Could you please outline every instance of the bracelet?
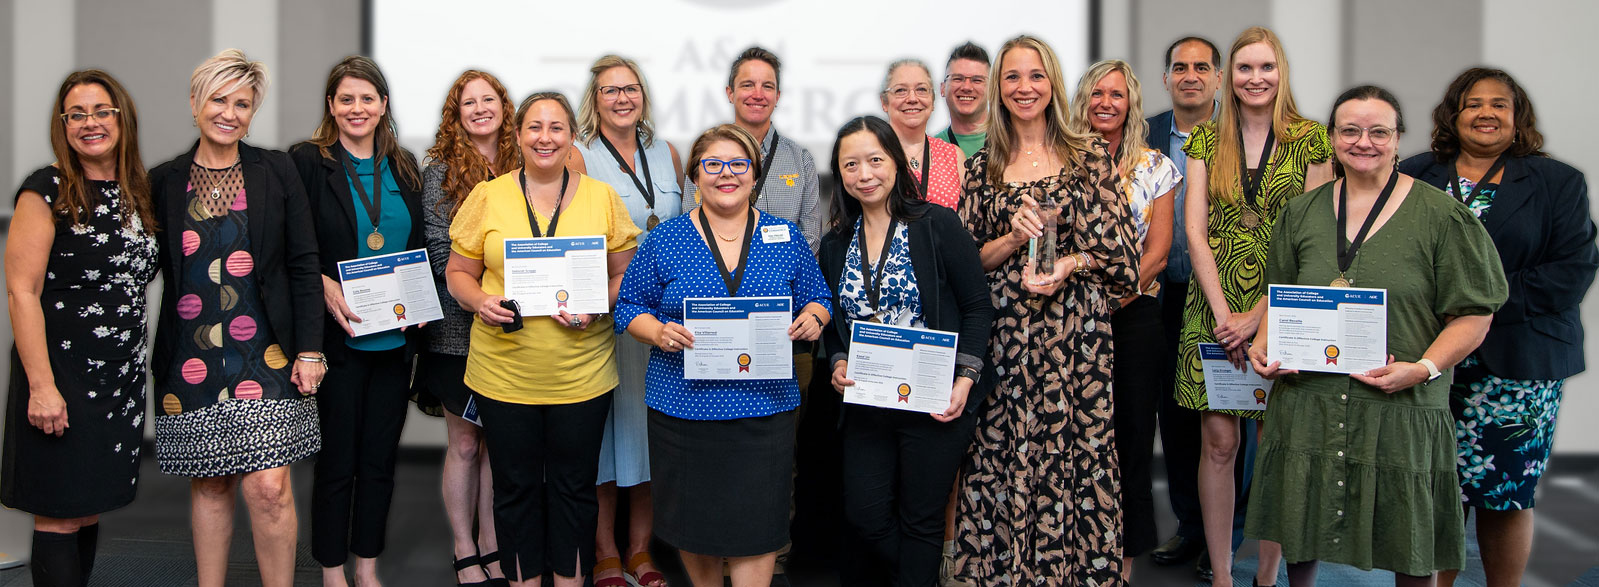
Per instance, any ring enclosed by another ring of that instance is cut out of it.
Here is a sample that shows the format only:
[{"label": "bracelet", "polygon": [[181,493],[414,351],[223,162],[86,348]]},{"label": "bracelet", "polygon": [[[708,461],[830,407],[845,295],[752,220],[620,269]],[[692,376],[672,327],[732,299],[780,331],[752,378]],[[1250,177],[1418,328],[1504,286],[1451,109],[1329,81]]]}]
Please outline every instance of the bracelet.
[{"label": "bracelet", "polygon": [[301,362],[316,363],[320,363],[325,369],[327,366],[327,361],[324,353],[317,352],[315,356],[297,355],[296,360]]},{"label": "bracelet", "polygon": [[1080,252],[1072,254],[1075,258],[1079,259],[1079,263],[1073,273],[1080,276],[1089,272],[1091,268],[1092,259],[1086,253]]},{"label": "bracelet", "polygon": [[817,323],[819,328],[825,329],[825,324],[821,320],[818,314],[814,313],[806,312],[806,314],[810,315]]}]

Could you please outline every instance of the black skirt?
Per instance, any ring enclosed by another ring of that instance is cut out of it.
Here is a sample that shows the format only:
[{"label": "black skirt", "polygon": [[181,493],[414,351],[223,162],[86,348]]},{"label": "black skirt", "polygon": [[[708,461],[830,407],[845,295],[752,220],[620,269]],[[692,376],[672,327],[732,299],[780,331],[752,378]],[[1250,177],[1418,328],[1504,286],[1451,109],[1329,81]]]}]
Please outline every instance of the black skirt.
[{"label": "black skirt", "polygon": [[457,416],[462,416],[472,392],[464,382],[467,357],[428,351],[420,354],[418,369],[423,388],[441,403],[444,409]]},{"label": "black skirt", "polygon": [[789,411],[764,417],[706,421],[679,419],[651,409],[648,418],[655,533],[664,541],[681,550],[700,555],[732,557],[753,556],[776,552],[789,542],[789,514],[793,483],[795,436],[795,412]]}]

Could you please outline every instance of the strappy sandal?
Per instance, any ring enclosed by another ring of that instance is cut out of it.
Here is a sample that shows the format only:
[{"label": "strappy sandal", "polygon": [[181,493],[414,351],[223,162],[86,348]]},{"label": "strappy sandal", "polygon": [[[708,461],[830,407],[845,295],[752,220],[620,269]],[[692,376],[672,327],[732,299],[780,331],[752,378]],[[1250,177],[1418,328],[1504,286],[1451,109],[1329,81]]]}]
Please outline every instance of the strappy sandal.
[{"label": "strappy sandal", "polygon": [[[634,584],[640,587],[667,587],[666,579],[664,575],[655,569],[642,574],[638,574],[638,568],[646,564],[653,564],[652,556],[646,551],[640,551],[629,558],[626,575],[633,578]],[[595,587],[599,587],[597,583]]]},{"label": "strappy sandal", "polygon": [[613,577],[600,578],[599,574],[606,571],[615,570],[621,571],[623,569],[620,557],[608,557],[598,561],[594,568],[591,576],[593,577],[593,587],[630,587],[625,574]]},{"label": "strappy sandal", "polygon": [[491,582],[487,579],[480,581],[465,583],[461,582],[459,578],[459,572],[470,568],[477,567],[484,572],[485,578],[488,575],[487,570],[482,568],[480,555],[472,555],[454,560],[453,567],[456,572],[456,585],[459,587],[491,587]]},{"label": "strappy sandal", "polygon": [[488,580],[485,584],[491,587],[510,587],[509,579],[503,577],[495,578],[489,570],[488,566],[501,561],[499,551],[489,553],[481,554],[478,558],[486,576],[489,576]]}]

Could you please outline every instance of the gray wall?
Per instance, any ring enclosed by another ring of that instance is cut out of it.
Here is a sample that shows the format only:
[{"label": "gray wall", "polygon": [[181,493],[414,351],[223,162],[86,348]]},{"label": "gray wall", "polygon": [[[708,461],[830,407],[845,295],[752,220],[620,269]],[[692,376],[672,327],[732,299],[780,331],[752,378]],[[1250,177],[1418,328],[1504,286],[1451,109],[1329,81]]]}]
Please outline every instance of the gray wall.
[{"label": "gray wall", "polygon": [[[1102,55],[1127,59],[1140,74],[1146,89],[1146,112],[1159,112],[1170,104],[1159,83],[1164,50],[1171,40],[1190,33],[1206,36],[1225,49],[1235,35],[1251,23],[1271,26],[1284,41],[1292,66],[1293,88],[1304,115],[1321,120],[1338,92],[1355,83],[1376,82],[1396,92],[1410,117],[1403,153],[1424,151],[1431,126],[1429,113],[1449,79],[1464,68],[1483,63],[1504,67],[1516,74],[1536,102],[1550,153],[1574,166],[1599,174],[1599,119],[1590,114],[1595,85],[1586,62],[1599,48],[1587,27],[1599,20],[1599,4],[1577,0],[1218,0],[1103,0]],[[195,65],[223,48],[237,47],[268,64],[272,85],[248,140],[263,147],[283,148],[310,135],[322,112],[321,90],[327,70],[338,58],[360,51],[361,0],[0,0],[0,29],[8,32],[0,47],[0,186],[16,186],[24,173],[50,162],[46,122],[54,90],[67,72],[84,67],[103,67],[119,77],[139,101],[145,161],[152,166],[187,148],[194,139],[187,102],[187,78]],[[1599,453],[1599,428],[1577,426],[1577,416],[1599,412],[1599,395],[1570,392],[1555,445],[1558,451]],[[443,427],[436,419],[412,418],[405,443],[440,445]],[[1599,374],[1574,377],[1568,389],[1583,390],[1599,384]],[[1585,322],[1599,326],[1599,304],[1585,304]],[[438,107],[434,104],[404,104],[398,113]],[[390,63],[387,74],[403,77],[403,65]],[[1591,364],[1599,365],[1599,344],[1589,348]],[[463,64],[470,60],[470,50],[462,49]]]}]

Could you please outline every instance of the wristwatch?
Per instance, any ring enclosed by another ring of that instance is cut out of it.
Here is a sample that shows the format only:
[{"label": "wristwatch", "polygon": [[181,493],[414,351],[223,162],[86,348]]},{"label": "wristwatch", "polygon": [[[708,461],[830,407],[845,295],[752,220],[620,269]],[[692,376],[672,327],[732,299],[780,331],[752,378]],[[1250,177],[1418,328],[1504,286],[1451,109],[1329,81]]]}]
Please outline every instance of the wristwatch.
[{"label": "wristwatch", "polygon": [[973,381],[974,384],[980,381],[981,375],[979,370],[966,365],[961,365],[956,367],[955,373],[957,377],[966,377]]},{"label": "wristwatch", "polygon": [[1441,372],[1434,362],[1426,358],[1421,358],[1415,363],[1422,365],[1428,370],[1429,374],[1427,381],[1430,382],[1437,379],[1441,376]]}]

